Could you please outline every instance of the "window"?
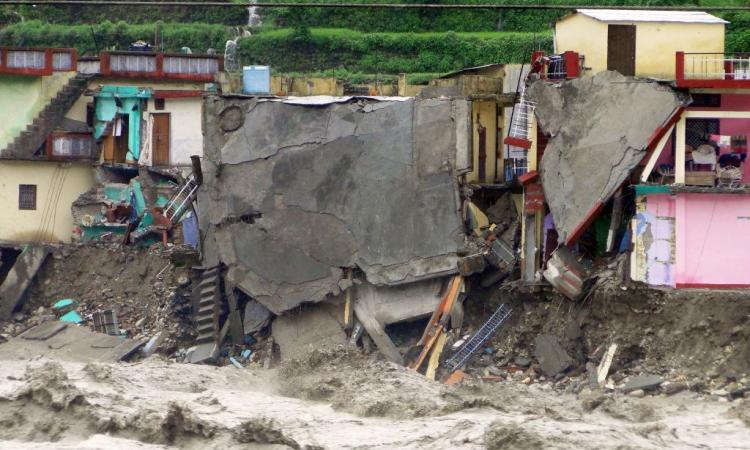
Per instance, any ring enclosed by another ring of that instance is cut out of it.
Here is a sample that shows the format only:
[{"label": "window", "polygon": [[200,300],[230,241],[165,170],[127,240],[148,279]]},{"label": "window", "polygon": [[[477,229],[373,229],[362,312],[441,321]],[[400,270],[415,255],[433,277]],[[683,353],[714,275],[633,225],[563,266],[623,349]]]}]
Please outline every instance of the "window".
[{"label": "window", "polygon": [[695,107],[721,107],[721,94],[691,94],[692,98],[692,102],[690,106]]},{"label": "window", "polygon": [[156,111],[157,110],[164,110],[165,108],[165,99],[163,98],[155,98],[154,103]]},{"label": "window", "polygon": [[23,185],[19,185],[19,210],[36,210],[36,203],[37,185]]},{"label": "window", "polygon": [[52,152],[52,156],[57,157],[91,157],[93,154],[94,141],[90,136],[72,135],[53,136]]}]

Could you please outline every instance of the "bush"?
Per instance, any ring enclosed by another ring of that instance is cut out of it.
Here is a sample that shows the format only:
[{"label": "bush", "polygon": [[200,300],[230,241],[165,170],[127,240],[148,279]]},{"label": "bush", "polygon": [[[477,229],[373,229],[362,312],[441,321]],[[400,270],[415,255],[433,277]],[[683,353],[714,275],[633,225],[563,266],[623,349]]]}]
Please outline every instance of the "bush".
[{"label": "bush", "polygon": [[153,43],[157,25],[163,39],[165,51],[177,51],[182,47],[189,47],[196,53],[204,52],[210,47],[223,51],[226,41],[232,37],[227,26],[198,23],[176,24],[172,23],[130,24],[121,21],[116,23],[105,21],[99,24],[75,25],[46,24],[39,21],[28,21],[23,23],[16,23],[0,29],[0,46],[55,47],[67,47],[76,48],[81,55],[95,54],[104,49],[126,50],[131,42],[141,39]]},{"label": "bush", "polygon": [[288,28],[264,32],[241,40],[239,53],[242,64],[258,64],[269,65],[277,72],[305,72],[329,69],[345,69],[351,72],[391,74],[404,73],[443,73],[471,66],[494,63],[526,62],[532,51],[540,48],[550,52],[552,46],[551,33],[402,33],[363,33],[350,30],[332,29],[311,29],[305,34],[296,33]]}]

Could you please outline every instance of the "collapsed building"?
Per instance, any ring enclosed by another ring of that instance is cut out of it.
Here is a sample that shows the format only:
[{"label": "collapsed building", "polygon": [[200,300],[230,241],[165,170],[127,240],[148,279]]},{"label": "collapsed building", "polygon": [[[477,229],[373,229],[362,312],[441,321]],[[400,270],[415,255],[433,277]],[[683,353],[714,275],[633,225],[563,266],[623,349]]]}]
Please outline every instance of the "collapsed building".
[{"label": "collapsed building", "polygon": [[381,298],[399,296],[401,304],[389,311],[391,322],[429,314],[437,306],[439,286],[429,280],[457,273],[459,251],[465,246],[458,177],[470,169],[470,106],[467,100],[394,98],[259,99],[251,98],[208,98],[205,111],[206,145],[203,163],[204,183],[199,192],[205,266],[226,265],[226,282],[278,315],[307,302],[319,302],[354,290],[354,309],[370,335],[384,335],[375,313]]}]

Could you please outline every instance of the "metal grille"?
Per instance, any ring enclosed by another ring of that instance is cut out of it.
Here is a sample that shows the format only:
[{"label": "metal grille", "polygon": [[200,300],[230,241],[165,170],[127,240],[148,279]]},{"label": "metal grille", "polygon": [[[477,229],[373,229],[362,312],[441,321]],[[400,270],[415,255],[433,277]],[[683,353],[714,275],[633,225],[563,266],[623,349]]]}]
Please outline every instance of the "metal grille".
[{"label": "metal grille", "polygon": [[530,131],[531,119],[534,114],[535,107],[535,103],[526,98],[525,87],[521,94],[519,103],[514,106],[513,117],[509,132],[509,136],[515,138],[530,140]]},{"label": "metal grille", "polygon": [[19,185],[19,210],[36,210],[36,201],[37,185],[25,185],[21,184],[23,185]]},{"label": "metal grille", "polygon": [[72,69],[72,54],[67,52],[60,52],[56,53],[53,53],[53,70],[58,71],[67,71]]},{"label": "metal grille", "polygon": [[79,136],[62,136],[54,138],[52,153],[53,156],[66,157],[90,157],[93,153],[93,139],[89,137]]},{"label": "metal grille", "polygon": [[152,55],[122,55],[112,54],[110,57],[110,67],[113,72],[156,72],[156,57]]},{"label": "metal grille", "polygon": [[165,73],[176,74],[214,74],[219,72],[219,61],[215,58],[199,58],[191,57],[169,56],[165,56],[163,60],[163,70]]},{"label": "metal grille", "polygon": [[45,52],[41,51],[23,51],[9,50],[7,53],[7,65],[9,68],[28,69],[43,69],[45,65]]},{"label": "metal grille", "polygon": [[509,308],[503,303],[495,312],[454,355],[445,362],[445,367],[452,371],[454,371],[464,366],[472,357],[497,331],[510,316],[513,310]]}]

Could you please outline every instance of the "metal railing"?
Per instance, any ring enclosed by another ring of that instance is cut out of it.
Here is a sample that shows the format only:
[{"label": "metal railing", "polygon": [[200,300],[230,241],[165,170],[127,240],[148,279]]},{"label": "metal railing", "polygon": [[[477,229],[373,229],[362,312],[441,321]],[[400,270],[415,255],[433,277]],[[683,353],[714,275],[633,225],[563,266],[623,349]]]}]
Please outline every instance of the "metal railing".
[{"label": "metal railing", "polygon": [[530,141],[531,126],[531,122],[534,112],[536,104],[528,99],[524,89],[521,93],[519,102],[514,107],[513,116],[508,135],[510,137]]},{"label": "metal railing", "polygon": [[676,71],[675,76],[678,86],[683,87],[734,87],[746,85],[750,87],[750,53],[694,53],[676,52]]},{"label": "metal railing", "polygon": [[168,54],[152,52],[102,52],[100,56],[100,73],[106,76],[115,76],[137,78],[172,79],[178,80],[210,82],[215,80],[216,75],[223,70],[223,57],[216,55]]}]

